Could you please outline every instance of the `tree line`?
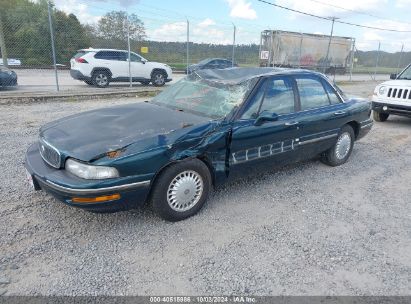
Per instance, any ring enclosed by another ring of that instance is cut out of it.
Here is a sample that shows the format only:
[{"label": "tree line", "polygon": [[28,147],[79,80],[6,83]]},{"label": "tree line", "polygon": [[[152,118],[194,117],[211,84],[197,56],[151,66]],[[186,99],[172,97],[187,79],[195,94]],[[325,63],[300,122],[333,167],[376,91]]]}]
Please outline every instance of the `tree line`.
[{"label": "tree line", "polygon": [[[142,46],[148,47],[148,54],[141,54],[149,60],[165,62],[175,67],[184,67],[186,62],[186,42],[171,42],[151,41],[146,39],[146,33],[143,21],[135,14],[128,15],[122,11],[113,11],[106,14],[94,25],[82,24],[74,14],[68,14],[51,6],[57,60],[59,64],[68,65],[71,57],[80,49],[92,47],[97,48],[108,48],[127,49],[127,38],[130,34],[131,49],[139,54]],[[9,58],[21,59],[23,66],[48,66],[52,64],[52,55],[48,16],[48,0],[40,0],[33,2],[29,0],[0,0],[0,48],[2,54],[7,54]],[[189,43],[190,62],[195,63],[205,58],[216,57],[231,59],[233,46],[201,43]],[[258,65],[259,46],[254,44],[236,46],[235,53],[235,61],[240,64],[251,65]],[[376,58],[376,51],[366,52],[357,51],[356,56],[358,65],[369,67],[375,66]],[[392,53],[380,52],[379,65],[387,67],[397,67],[400,57],[400,53]],[[401,66],[411,61],[411,52],[401,54]]]}]

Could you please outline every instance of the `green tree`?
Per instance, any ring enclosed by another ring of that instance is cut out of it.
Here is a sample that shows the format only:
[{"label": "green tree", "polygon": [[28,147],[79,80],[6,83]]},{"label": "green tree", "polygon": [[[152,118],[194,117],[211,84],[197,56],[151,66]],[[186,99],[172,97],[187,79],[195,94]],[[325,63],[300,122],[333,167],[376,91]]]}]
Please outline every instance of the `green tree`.
[{"label": "green tree", "polygon": [[101,18],[98,23],[97,28],[97,34],[102,38],[109,40],[117,40],[126,41],[128,36],[127,34],[129,30],[130,39],[138,41],[142,40],[146,37],[144,23],[140,20],[136,14],[127,15],[127,13],[123,11],[111,11]]},{"label": "green tree", "polygon": [[[48,4],[46,0],[41,0],[34,2],[27,0],[14,0],[14,7],[9,7],[4,15],[3,22],[3,27],[5,39],[10,57],[21,59],[23,65],[51,65],[52,61],[51,43],[48,19]],[[58,63],[67,64],[72,55],[80,48],[88,47],[90,44],[90,40],[84,28],[73,14],[67,14],[54,8],[52,8],[52,15],[55,37]]]}]

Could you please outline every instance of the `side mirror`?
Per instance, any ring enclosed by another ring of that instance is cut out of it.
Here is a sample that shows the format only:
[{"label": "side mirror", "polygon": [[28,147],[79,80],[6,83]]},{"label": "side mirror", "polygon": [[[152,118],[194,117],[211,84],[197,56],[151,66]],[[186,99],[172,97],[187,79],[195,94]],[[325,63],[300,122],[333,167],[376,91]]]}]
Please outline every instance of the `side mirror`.
[{"label": "side mirror", "polygon": [[397,78],[397,74],[390,74],[390,79],[395,80]]},{"label": "side mirror", "polygon": [[141,59],[141,61],[144,65],[147,61],[146,59]]},{"label": "side mirror", "polygon": [[256,119],[254,123],[255,126],[259,126],[265,123],[265,122],[272,121],[277,121],[278,119],[278,115],[275,113],[271,113],[267,111],[263,111]]}]

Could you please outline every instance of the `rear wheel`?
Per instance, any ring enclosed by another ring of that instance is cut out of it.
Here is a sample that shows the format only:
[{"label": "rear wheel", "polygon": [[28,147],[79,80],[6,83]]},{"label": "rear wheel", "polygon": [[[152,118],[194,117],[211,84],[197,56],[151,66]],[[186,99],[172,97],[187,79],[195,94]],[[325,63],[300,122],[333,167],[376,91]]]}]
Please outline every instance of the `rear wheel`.
[{"label": "rear wheel", "polygon": [[110,76],[108,72],[106,71],[98,71],[94,72],[92,77],[92,81],[94,85],[100,88],[107,87],[109,84],[110,80]]},{"label": "rear wheel", "polygon": [[151,82],[152,82],[154,86],[163,86],[165,83],[166,77],[164,72],[162,71],[156,71],[152,73],[152,78]]},{"label": "rear wheel", "polygon": [[154,211],[164,219],[170,221],[179,221],[187,218],[195,214],[201,209],[208,197],[211,187],[211,176],[208,167],[201,161],[197,159],[192,159],[174,164],[167,168],[161,174],[157,180],[152,193],[152,204]]},{"label": "rear wheel", "polygon": [[374,120],[379,122],[383,122],[387,120],[389,116],[390,115],[386,113],[376,112],[378,111],[373,111],[373,118]]},{"label": "rear wheel", "polygon": [[346,162],[351,155],[355,138],[354,130],[351,126],[345,125],[341,130],[337,138],[336,144],[322,155],[322,162],[328,165],[333,166],[338,166]]}]

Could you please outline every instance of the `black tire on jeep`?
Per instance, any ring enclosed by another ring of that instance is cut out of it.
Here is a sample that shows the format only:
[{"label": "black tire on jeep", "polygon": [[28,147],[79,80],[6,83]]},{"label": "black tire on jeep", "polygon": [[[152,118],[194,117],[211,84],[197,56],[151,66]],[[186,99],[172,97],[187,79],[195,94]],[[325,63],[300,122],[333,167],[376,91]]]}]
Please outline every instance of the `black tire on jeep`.
[{"label": "black tire on jeep", "polygon": [[384,113],[378,112],[374,110],[373,113],[373,118],[375,121],[382,122],[386,121],[388,119],[389,115],[388,113]]}]

